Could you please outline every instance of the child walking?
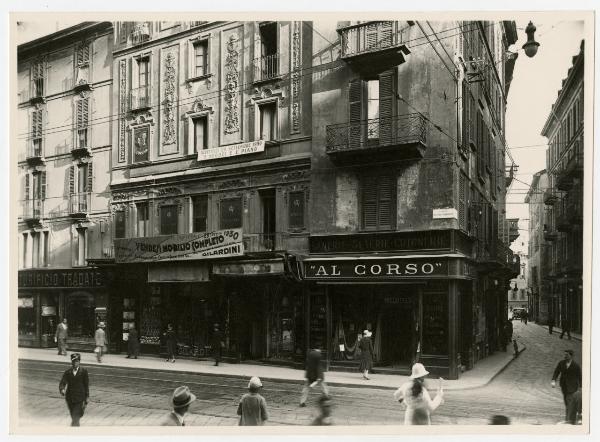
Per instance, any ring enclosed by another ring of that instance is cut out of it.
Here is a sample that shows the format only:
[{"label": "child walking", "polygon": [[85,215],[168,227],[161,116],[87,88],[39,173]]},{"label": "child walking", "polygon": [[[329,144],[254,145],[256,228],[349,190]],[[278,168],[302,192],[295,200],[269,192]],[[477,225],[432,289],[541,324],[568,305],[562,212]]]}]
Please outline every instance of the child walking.
[{"label": "child walking", "polygon": [[241,426],[259,426],[264,425],[264,421],[268,420],[268,416],[266,400],[258,392],[262,387],[262,383],[258,377],[252,377],[249,382],[248,387],[249,393],[244,394],[241,399],[238,408],[237,413],[240,417],[239,424]]}]

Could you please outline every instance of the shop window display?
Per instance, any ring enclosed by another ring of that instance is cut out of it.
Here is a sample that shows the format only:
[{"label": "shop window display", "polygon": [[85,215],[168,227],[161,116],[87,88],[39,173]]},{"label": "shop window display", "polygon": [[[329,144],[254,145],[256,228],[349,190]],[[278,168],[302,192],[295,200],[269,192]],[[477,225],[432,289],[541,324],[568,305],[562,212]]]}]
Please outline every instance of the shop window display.
[{"label": "shop window display", "polygon": [[68,295],[66,303],[66,316],[69,322],[69,338],[93,338],[94,336],[96,323],[95,318],[95,304],[93,296],[88,293],[77,293]]},{"label": "shop window display", "polygon": [[297,354],[302,355],[303,350],[297,341],[303,332],[298,330],[298,323],[302,322],[301,318],[303,305],[301,296],[284,294],[272,296],[270,303],[270,310],[269,325],[270,329],[269,354],[269,358],[291,360]]},{"label": "shop window display", "polygon": [[160,344],[162,329],[162,305],[160,296],[150,296],[142,311],[140,337],[140,344],[154,345],[158,346]]},{"label": "shop window display", "polygon": [[423,354],[439,355],[448,355],[448,314],[447,297],[445,293],[438,293],[436,294],[425,294],[423,301],[423,329],[422,334],[423,338],[422,351]]},{"label": "shop window display", "polygon": [[41,329],[42,339],[46,345],[53,342],[58,323],[57,314],[58,296],[55,294],[45,294],[41,296]]},{"label": "shop window display", "polygon": [[18,300],[18,332],[20,336],[34,338],[36,333],[36,321],[34,305],[34,297],[20,297]]},{"label": "shop window display", "polygon": [[128,341],[129,330],[136,327],[136,298],[123,298],[122,326],[122,337],[123,341]]}]

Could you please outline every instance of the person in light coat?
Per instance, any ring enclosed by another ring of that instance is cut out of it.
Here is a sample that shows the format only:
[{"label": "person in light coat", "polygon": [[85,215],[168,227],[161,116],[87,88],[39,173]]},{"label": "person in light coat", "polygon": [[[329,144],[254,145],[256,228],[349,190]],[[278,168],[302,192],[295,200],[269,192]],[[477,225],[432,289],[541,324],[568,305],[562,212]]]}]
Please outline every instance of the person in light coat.
[{"label": "person in light coat", "polygon": [[100,322],[98,325],[98,328],[95,333],[95,351],[97,359],[97,362],[102,363],[102,356],[107,350],[106,334],[104,330],[105,326],[104,322]]},{"label": "person in light coat", "polygon": [[57,342],[58,352],[59,355],[67,355],[67,342],[68,334],[67,319],[63,318],[62,322],[58,325],[56,330],[55,337],[55,342]]},{"label": "person in light coat", "polygon": [[402,385],[394,394],[395,400],[406,405],[404,425],[431,425],[431,413],[437,409],[444,401],[444,394],[442,386],[443,379],[439,378],[439,385],[436,397],[432,400],[427,390],[424,385],[425,378],[429,373],[421,363],[415,363],[412,368],[411,380]]}]

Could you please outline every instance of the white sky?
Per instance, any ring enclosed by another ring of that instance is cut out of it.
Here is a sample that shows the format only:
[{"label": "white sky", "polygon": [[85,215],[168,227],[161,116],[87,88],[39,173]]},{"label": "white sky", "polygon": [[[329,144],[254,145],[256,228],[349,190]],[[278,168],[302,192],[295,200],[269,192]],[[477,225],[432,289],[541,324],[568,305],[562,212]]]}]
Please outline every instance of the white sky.
[{"label": "white sky", "polygon": [[[532,58],[528,58],[521,49],[519,52],[509,93],[506,117],[506,139],[515,162],[519,167],[516,177],[519,181],[514,180],[507,201],[507,217],[522,219],[519,224],[521,235],[512,245],[513,250],[527,251],[528,205],[524,203],[525,196],[531,182],[533,174],[545,168],[547,139],[539,135],[550,112],[551,106],[555,101],[563,79],[567,76],[567,72],[572,63],[572,56],[577,55],[584,31],[583,22],[568,21],[540,22],[535,21],[536,29],[535,38],[540,44],[537,54]],[[526,21],[517,21],[519,39],[513,50],[520,49],[527,38],[524,30],[527,25]],[[520,148],[533,145],[539,146]]]}]

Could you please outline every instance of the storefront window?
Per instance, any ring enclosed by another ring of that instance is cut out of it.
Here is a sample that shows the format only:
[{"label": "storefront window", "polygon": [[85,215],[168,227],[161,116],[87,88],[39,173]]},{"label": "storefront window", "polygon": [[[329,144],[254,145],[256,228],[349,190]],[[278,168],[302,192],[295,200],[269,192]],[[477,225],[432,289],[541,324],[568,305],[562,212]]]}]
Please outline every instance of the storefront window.
[{"label": "storefront window", "polygon": [[269,323],[270,327],[269,354],[270,358],[283,359],[293,359],[297,351],[297,356],[303,355],[303,350],[296,341],[300,338],[302,333],[298,331],[298,322],[302,323],[302,314],[303,308],[302,297],[298,296],[294,293],[287,293],[283,294],[275,293],[271,296],[270,303],[270,314]]},{"label": "storefront window", "polygon": [[34,338],[36,333],[36,321],[34,305],[34,297],[18,297],[18,331],[20,336],[22,336]]},{"label": "storefront window", "polygon": [[423,300],[423,313],[422,336],[423,340],[422,349],[422,354],[439,355],[448,355],[448,301],[446,293],[424,293]]},{"label": "storefront window", "polygon": [[43,294],[41,297],[41,330],[42,336],[54,336],[58,323],[57,318],[58,294]]},{"label": "storefront window", "polygon": [[140,329],[140,344],[160,345],[160,339],[162,331],[162,303],[159,293],[154,293],[148,298],[143,307],[142,311]]},{"label": "storefront window", "polygon": [[66,303],[66,318],[68,318],[69,334],[69,338],[93,338],[95,331],[95,304],[93,295],[83,292],[79,292],[68,295]]}]

